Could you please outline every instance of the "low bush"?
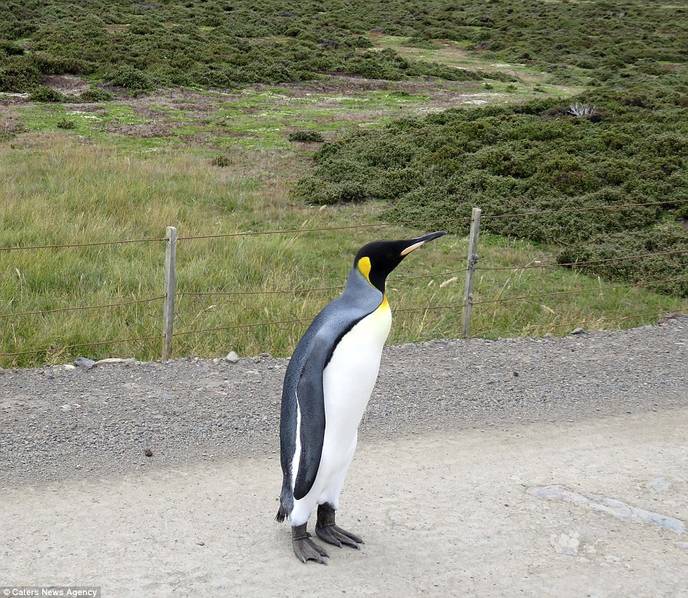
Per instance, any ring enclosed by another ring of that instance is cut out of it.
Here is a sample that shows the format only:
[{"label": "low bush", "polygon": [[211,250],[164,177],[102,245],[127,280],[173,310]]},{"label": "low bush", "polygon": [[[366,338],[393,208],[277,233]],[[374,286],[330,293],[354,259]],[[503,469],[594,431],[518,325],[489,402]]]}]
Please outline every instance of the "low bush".
[{"label": "low bush", "polygon": [[315,131],[304,130],[300,130],[289,133],[288,137],[289,141],[296,142],[323,142],[324,140],[323,136],[319,132]]},{"label": "low bush", "polygon": [[29,100],[36,102],[46,102],[50,103],[61,102],[67,100],[63,94],[56,90],[46,86],[41,85],[34,88],[29,95]]},{"label": "low bush", "polygon": [[106,75],[106,79],[109,84],[117,87],[121,87],[131,91],[143,91],[151,89],[154,85],[153,81],[149,75],[143,71],[133,67],[126,65],[117,68],[111,71]]},{"label": "low bush", "polygon": [[70,130],[76,128],[76,123],[72,120],[66,119],[68,118],[62,118],[64,119],[60,119],[56,124],[56,127],[62,129]]},{"label": "low bush", "polygon": [[79,96],[79,100],[83,102],[92,103],[108,101],[113,99],[113,94],[105,90],[95,87],[93,87],[83,92]]},{"label": "low bush", "polygon": [[0,61],[0,91],[15,92],[28,92],[41,83],[41,74],[34,64],[18,59],[9,59],[4,61]]},{"label": "low bush", "polygon": [[211,160],[211,165],[219,167],[226,167],[231,165],[232,161],[228,156],[224,155],[218,155]]}]

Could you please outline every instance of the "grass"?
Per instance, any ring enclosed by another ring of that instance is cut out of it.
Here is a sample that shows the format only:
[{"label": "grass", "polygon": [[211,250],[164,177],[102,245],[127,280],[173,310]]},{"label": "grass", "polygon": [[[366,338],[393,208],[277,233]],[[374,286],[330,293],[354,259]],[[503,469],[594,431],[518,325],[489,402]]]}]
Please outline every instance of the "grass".
[{"label": "grass", "polygon": [[496,89],[506,89],[509,84],[516,84],[522,94],[531,95],[538,93],[545,93],[550,96],[567,97],[581,92],[585,88],[582,84],[589,79],[582,70],[570,67],[568,73],[577,75],[578,85],[563,85],[553,83],[551,75],[531,65],[520,63],[506,63],[491,56],[471,51],[469,43],[452,40],[428,40],[419,47],[412,38],[391,35],[371,34],[371,40],[375,47],[393,50],[401,56],[415,61],[440,63],[459,69],[463,69],[490,74],[504,74],[514,78],[512,83],[490,81],[489,85]]},{"label": "grass", "polygon": [[[486,217],[480,247],[481,267],[520,267],[514,270],[477,272],[473,331],[487,337],[568,333],[575,328],[612,329],[653,322],[664,313],[688,310],[687,300],[561,268],[521,268],[537,261],[553,263],[561,252],[593,259],[686,240],[679,221],[688,213],[679,206],[685,184],[686,30],[685,7],[643,2],[466,1],[451,7],[439,0],[342,1],[302,2],[199,0],[159,3],[153,11],[128,0],[95,0],[79,12],[63,0],[10,0],[0,27],[0,90],[31,93],[41,104],[6,98],[0,118],[0,246],[163,236],[166,225],[175,224],[181,235],[386,222],[386,228],[179,241],[178,276],[180,293],[277,291],[285,294],[179,296],[176,326],[178,332],[260,324],[256,327],[179,335],[174,355],[220,355],[226,352],[288,354],[315,312],[337,293],[357,248],[373,237],[410,237],[426,227],[449,227],[453,234],[409,258],[390,279],[389,296],[395,315],[392,343],[459,335],[466,245],[463,218],[473,203],[493,211],[642,200],[662,197],[664,208],[630,214],[638,234],[626,235],[624,219],[580,219],[575,216],[552,223],[534,218],[495,225]],[[0,252],[0,352],[41,351],[0,359],[3,366],[61,363],[78,355],[156,358],[160,352],[161,303],[157,301],[103,310],[20,316],[19,312],[129,301],[161,295],[164,243],[153,243],[30,252]],[[572,119],[561,111],[573,94],[600,109],[602,122]],[[371,199],[364,204],[313,206],[308,202],[333,199]],[[142,336],[150,340],[68,348],[74,344]],[[585,247],[554,247],[563,231]],[[309,187],[290,194],[299,179],[315,172]],[[298,131],[303,139],[322,137],[329,143],[288,141]],[[645,281],[647,272],[639,266],[629,279]],[[603,268],[598,274],[612,278],[629,274]],[[650,266],[666,272],[675,266],[667,260]],[[267,321],[306,320],[284,325],[267,325]]]},{"label": "grass", "polygon": [[[121,149],[77,141],[70,132],[26,135],[12,146],[0,145],[0,175],[6,183],[0,192],[0,245],[61,243],[72,239],[80,242],[164,236],[165,225],[176,224],[181,236],[249,230],[328,227],[377,222],[385,206],[374,202],[364,205],[317,208],[289,201],[288,188],[305,166],[303,153],[248,150],[225,168],[216,168],[204,156],[171,151],[133,156]],[[359,230],[180,241],[178,249],[178,291],[186,292],[274,290],[297,289],[285,295],[179,297],[175,330],[184,331],[258,323],[259,327],[180,336],[175,339],[175,355],[213,356],[232,350],[244,355],[268,351],[279,356],[289,354],[308,322],[268,327],[265,322],[310,318],[338,291],[304,292],[309,288],[340,287],[347,273],[351,257],[360,245],[377,236],[407,238],[420,231],[390,225],[382,231]],[[10,352],[49,348],[34,354],[0,358],[4,367],[66,362],[79,354],[91,356],[132,355],[144,360],[159,357],[159,340],[66,349],[68,345],[111,339],[158,335],[161,327],[160,302],[96,311],[67,312],[34,316],[11,316],[18,312],[115,303],[162,294],[164,243],[158,242],[121,246],[0,253],[0,314],[9,315],[0,329],[0,352]],[[574,328],[615,328],[655,321],[663,313],[687,309],[686,302],[635,288],[615,285],[561,269],[483,273],[476,280],[476,300],[532,295],[536,297],[565,288],[581,288],[575,295],[523,302],[475,305],[474,328],[481,336],[494,337],[521,334],[566,334]],[[411,256],[389,280],[389,297],[396,314],[391,342],[459,336],[466,245],[463,236],[448,237]],[[551,258],[545,247],[486,235],[481,244],[481,265],[517,266]],[[435,305],[450,306],[440,310],[403,311]]]},{"label": "grass", "polygon": [[74,123],[73,131],[75,135],[133,151],[137,149],[151,150],[164,147],[182,148],[186,151],[204,148],[223,150],[230,148],[253,149],[289,149],[289,134],[297,130],[309,130],[321,133],[330,139],[341,133],[362,128],[379,127],[398,118],[420,115],[458,105],[495,104],[524,101],[532,95],[529,90],[506,93],[506,83],[496,82],[491,89],[486,89],[478,82],[443,83],[433,82],[378,83],[378,89],[366,89],[365,81],[331,76],[315,84],[250,88],[234,93],[186,90],[173,90],[136,98],[128,98],[95,104],[56,104],[40,103],[15,106],[12,110],[30,131],[43,132],[55,131],[61,121],[68,119]]}]

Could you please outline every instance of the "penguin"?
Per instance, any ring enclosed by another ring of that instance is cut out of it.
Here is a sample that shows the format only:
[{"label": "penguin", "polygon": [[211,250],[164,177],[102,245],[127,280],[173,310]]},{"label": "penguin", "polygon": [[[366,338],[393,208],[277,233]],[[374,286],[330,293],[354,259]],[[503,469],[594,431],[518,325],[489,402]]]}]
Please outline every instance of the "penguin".
[{"label": "penguin", "polygon": [[317,506],[316,535],[324,542],[340,547],[358,548],[363,541],[361,537],[338,526],[334,521],[341,491],[356,448],[358,428],[377,379],[383,348],[391,327],[392,315],[385,291],[386,278],[406,256],[428,242],[446,234],[439,230],[410,240],[377,241],[366,244],[356,254],[344,291],[317,315],[297,345],[288,365],[283,384],[280,426],[281,465],[283,478],[277,521],[288,519],[292,533],[292,547],[297,558],[304,563],[311,560],[325,565],[328,553],[312,539],[306,528],[310,517]]}]

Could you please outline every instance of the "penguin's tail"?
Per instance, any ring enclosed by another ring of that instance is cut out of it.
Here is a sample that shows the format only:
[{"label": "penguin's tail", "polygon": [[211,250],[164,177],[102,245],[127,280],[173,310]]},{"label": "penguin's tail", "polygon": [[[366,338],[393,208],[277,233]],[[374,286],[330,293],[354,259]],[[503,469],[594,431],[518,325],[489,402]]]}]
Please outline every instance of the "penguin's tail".
[{"label": "penguin's tail", "polygon": [[282,522],[286,519],[293,508],[293,501],[294,499],[292,490],[287,479],[285,478],[280,496],[280,505],[277,513],[275,517],[276,521]]}]

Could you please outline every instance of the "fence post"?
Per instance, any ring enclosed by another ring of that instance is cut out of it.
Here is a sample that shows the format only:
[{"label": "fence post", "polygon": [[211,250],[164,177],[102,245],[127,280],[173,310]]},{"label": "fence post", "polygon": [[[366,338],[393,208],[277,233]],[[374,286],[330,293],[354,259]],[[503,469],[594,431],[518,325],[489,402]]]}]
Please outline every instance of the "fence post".
[{"label": "fence post", "polygon": [[470,231],[468,244],[467,265],[464,293],[463,320],[463,337],[467,339],[470,335],[470,331],[473,301],[473,280],[477,262],[478,262],[477,248],[479,236],[481,209],[475,206],[472,210]]},{"label": "fence post", "polygon": [[167,226],[166,233],[165,276],[165,295],[163,315],[163,329],[162,360],[164,361],[170,358],[172,351],[173,329],[175,309],[176,281],[176,252],[177,232],[176,228],[172,226]]}]

